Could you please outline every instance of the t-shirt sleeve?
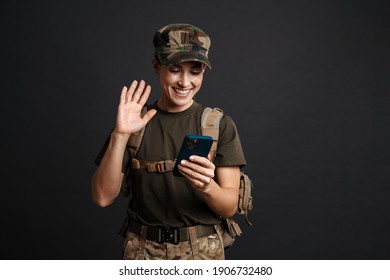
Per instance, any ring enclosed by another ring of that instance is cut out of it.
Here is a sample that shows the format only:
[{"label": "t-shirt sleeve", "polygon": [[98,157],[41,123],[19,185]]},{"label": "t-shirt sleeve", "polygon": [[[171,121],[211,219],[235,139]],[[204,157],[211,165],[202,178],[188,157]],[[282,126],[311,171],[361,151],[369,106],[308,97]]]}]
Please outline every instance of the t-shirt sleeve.
[{"label": "t-shirt sleeve", "polygon": [[[110,142],[111,134],[110,132],[104,144],[98,154],[94,161],[96,163],[94,164],[100,165],[100,164],[107,149]],[[123,156],[122,167],[122,173],[126,174],[128,169],[129,159],[129,154],[127,149],[126,148]]]},{"label": "t-shirt sleeve", "polygon": [[217,148],[217,153],[214,162],[215,166],[238,166],[241,168],[245,166],[246,162],[243,150],[237,129],[235,124],[229,115],[224,115],[221,120],[220,125],[219,138]]}]

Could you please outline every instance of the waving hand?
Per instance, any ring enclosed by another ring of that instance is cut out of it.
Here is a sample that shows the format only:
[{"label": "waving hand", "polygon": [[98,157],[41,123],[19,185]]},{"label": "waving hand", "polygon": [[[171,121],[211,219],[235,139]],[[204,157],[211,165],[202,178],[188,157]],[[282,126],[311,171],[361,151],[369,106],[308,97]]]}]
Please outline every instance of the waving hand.
[{"label": "waving hand", "polygon": [[151,90],[150,84],[145,87],[145,81],[141,80],[140,83],[133,81],[129,88],[123,87],[120,98],[115,129],[117,133],[131,136],[130,135],[142,129],[156,113],[155,109],[149,110],[142,118],[141,113],[142,109],[149,97]]}]

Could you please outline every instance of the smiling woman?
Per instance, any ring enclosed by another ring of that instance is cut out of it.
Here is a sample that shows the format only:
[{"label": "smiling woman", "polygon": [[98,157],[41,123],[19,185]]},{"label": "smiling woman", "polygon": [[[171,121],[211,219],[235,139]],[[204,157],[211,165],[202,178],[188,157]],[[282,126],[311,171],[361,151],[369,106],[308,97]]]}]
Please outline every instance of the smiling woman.
[{"label": "smiling woman", "polygon": [[130,200],[127,212],[128,216],[122,234],[126,238],[123,255],[124,259],[225,259],[222,237],[221,220],[235,214],[237,207],[240,178],[240,168],[246,164],[239,137],[234,123],[229,116],[225,115],[221,118],[218,138],[217,155],[213,162],[206,156],[192,156],[178,165],[178,171],[183,177],[175,176],[172,171],[184,137],[189,134],[201,135],[201,118],[204,107],[193,100],[201,88],[206,66],[211,69],[208,53],[210,42],[209,38],[200,28],[187,24],[172,24],[159,29],[154,38],[155,54],[153,60],[153,69],[160,79],[161,93],[159,99],[151,105],[145,106],[152,88],[143,81],[133,81],[129,88],[123,87],[118,108],[116,124],[96,160],[98,167],[92,178],[92,198],[100,206],[104,207],[111,204],[119,195],[121,186],[130,185]]}]

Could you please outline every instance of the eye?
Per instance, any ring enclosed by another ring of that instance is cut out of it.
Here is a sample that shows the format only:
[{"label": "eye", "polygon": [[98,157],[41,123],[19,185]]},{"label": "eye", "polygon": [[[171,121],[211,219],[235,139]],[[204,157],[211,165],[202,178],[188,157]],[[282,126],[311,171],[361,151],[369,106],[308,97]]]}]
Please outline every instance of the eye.
[{"label": "eye", "polygon": [[179,67],[171,66],[170,68],[169,66],[169,71],[173,73],[177,73],[180,72],[180,68]]},{"label": "eye", "polygon": [[191,72],[193,75],[198,75],[202,73],[202,69],[192,69]]}]

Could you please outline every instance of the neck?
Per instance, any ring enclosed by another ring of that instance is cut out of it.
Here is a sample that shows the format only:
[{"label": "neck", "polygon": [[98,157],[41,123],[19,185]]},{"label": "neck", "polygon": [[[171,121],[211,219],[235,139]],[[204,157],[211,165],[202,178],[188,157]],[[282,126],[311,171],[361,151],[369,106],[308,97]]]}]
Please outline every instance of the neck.
[{"label": "neck", "polygon": [[162,110],[166,112],[175,113],[181,112],[186,110],[191,107],[194,101],[192,100],[186,104],[182,106],[167,104],[169,103],[165,102],[160,98],[157,102],[157,106]]}]

